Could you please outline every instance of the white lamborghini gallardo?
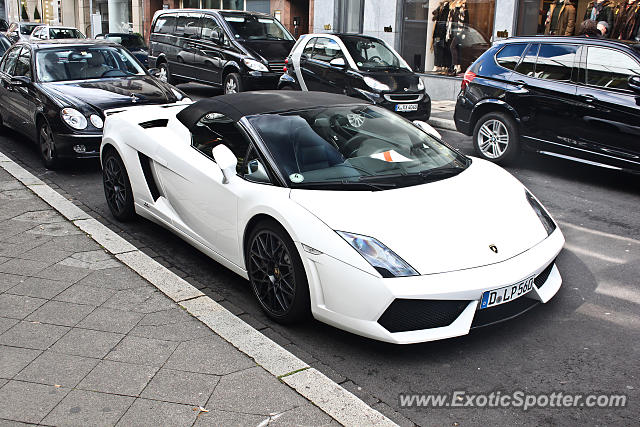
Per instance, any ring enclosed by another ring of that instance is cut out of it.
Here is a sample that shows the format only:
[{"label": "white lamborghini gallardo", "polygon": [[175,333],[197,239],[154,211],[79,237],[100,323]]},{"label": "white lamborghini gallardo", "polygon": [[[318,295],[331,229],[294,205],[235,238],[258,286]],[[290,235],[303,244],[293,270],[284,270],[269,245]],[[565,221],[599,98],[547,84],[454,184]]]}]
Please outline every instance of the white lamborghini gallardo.
[{"label": "white lamborghini gallardo", "polygon": [[106,199],[115,218],[126,221],[137,214],[163,225],[220,263],[249,280],[259,304],[270,317],[281,322],[296,322],[308,316],[363,336],[394,343],[415,343],[468,334],[469,329],[512,318],[538,304],[548,302],[560,288],[561,278],[554,261],[563,246],[565,237],[547,211],[519,181],[496,165],[480,159],[467,157],[442,142],[425,123],[412,123],[387,110],[356,99],[330,93],[277,91],[233,94],[202,100],[190,105],[140,106],[109,114],[105,123],[101,154]]}]

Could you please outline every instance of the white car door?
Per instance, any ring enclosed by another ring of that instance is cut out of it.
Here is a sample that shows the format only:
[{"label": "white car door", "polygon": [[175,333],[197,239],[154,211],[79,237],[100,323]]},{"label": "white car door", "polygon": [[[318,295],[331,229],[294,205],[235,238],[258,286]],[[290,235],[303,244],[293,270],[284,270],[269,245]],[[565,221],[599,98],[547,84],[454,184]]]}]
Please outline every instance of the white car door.
[{"label": "white car door", "polygon": [[[158,148],[157,157],[161,159],[163,164],[157,168],[165,195],[177,215],[174,219],[174,226],[231,262],[239,266],[242,264],[237,228],[237,219],[238,195],[242,192],[245,181],[238,179],[223,184],[223,174],[211,156],[211,150],[215,145],[228,142],[216,137],[207,139],[204,135],[195,139],[191,146],[165,144]],[[246,141],[245,150],[248,146]]]}]

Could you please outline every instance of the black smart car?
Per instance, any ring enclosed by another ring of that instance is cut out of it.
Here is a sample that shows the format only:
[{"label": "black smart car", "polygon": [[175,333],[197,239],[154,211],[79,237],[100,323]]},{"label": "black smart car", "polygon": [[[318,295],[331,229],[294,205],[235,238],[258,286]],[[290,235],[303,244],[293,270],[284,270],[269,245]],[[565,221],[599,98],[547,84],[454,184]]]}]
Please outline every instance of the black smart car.
[{"label": "black smart car", "polygon": [[577,37],[539,37],[513,38],[496,44],[471,65],[464,77],[454,116],[457,129],[464,134],[473,135],[473,144],[480,157],[502,163],[515,159],[521,148],[548,155],[613,169],[640,172],[640,43]]},{"label": "black smart car", "polygon": [[383,41],[375,37],[352,34],[306,34],[299,39],[287,58],[286,66],[278,84],[278,89],[287,89],[332,92],[364,99],[396,112],[411,120],[426,120],[430,117],[431,101],[419,76],[413,72],[401,56]]},{"label": "black smart car", "polygon": [[268,89],[275,89],[284,65],[284,60],[294,43],[294,38],[277,20],[268,15],[254,12],[205,10],[165,10],[155,13],[149,45],[149,65],[159,69],[161,78],[171,83],[193,81],[223,87],[225,93],[233,93],[247,90]]},{"label": "black smart car", "polygon": [[124,48],[111,41],[77,40],[51,40],[26,43],[21,41],[10,48],[0,62],[0,123],[24,134],[37,141],[44,164],[50,168],[56,167],[62,158],[77,158],[98,157],[105,110],[133,105],[173,103],[185,99],[183,93],[149,74],[135,58]]}]

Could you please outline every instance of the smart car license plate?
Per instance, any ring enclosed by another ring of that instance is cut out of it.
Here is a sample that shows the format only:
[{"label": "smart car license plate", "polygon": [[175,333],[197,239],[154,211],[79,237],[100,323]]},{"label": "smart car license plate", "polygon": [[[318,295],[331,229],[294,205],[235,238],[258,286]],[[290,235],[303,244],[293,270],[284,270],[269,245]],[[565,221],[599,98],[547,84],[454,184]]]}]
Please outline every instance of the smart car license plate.
[{"label": "smart car license plate", "polygon": [[398,112],[404,112],[417,111],[418,109],[418,104],[397,104],[395,107],[395,111]]},{"label": "smart car license plate", "polygon": [[516,284],[511,285],[493,290],[485,291],[482,296],[480,307],[480,309],[488,308],[510,302],[526,294],[532,290],[534,281],[534,276],[532,276]]}]

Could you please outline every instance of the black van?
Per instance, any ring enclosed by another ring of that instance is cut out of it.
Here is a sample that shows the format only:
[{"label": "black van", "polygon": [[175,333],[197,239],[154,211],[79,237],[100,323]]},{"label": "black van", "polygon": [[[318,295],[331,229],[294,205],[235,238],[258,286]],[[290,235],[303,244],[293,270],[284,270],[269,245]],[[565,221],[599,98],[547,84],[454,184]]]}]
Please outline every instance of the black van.
[{"label": "black van", "polygon": [[223,87],[225,94],[250,90],[275,89],[283,69],[285,58],[294,44],[294,38],[278,21],[269,15],[255,12],[215,10],[175,9],[158,11],[154,16],[149,46],[149,66],[157,69],[158,77],[171,83],[191,81]]}]

